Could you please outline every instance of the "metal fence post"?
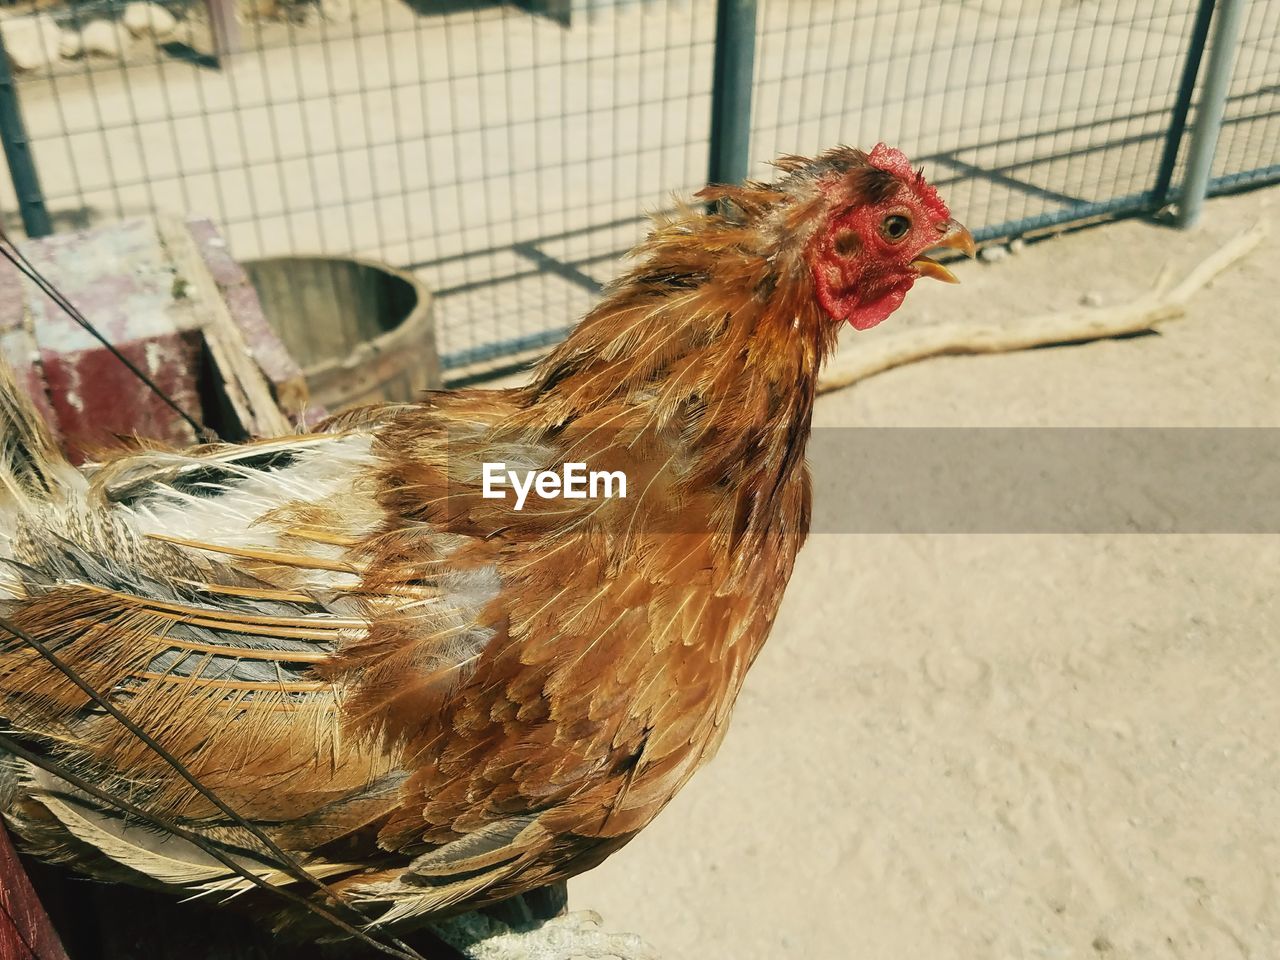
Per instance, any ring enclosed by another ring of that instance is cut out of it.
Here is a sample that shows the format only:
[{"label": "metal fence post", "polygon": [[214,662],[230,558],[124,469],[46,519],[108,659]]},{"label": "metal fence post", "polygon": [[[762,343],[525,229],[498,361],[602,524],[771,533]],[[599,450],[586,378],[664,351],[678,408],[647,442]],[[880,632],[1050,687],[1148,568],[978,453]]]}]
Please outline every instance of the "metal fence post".
[{"label": "metal fence post", "polygon": [[230,65],[229,57],[242,51],[241,31],[234,0],[205,0],[216,59],[220,70],[227,70]]},{"label": "metal fence post", "polygon": [[1208,44],[1209,30],[1217,0],[1200,0],[1188,45],[1184,67],[1160,165],[1152,193],[1154,206],[1160,208],[1169,203],[1173,175],[1186,131],[1190,109],[1198,83],[1204,51]]},{"label": "metal fence post", "polygon": [[1212,172],[1212,168],[1221,129],[1244,13],[1245,0],[1219,0],[1214,17],[1213,36],[1208,55],[1205,77],[1189,150],[1187,171],[1181,191],[1177,222],[1181,228],[1191,228],[1200,219]]},{"label": "metal fence post", "polygon": [[0,138],[8,164],[25,232],[30,237],[42,237],[52,233],[51,221],[46,208],[23,119],[17,91],[2,37],[0,37]]},{"label": "metal fence post", "polygon": [[712,183],[738,183],[747,177],[749,165],[751,106],[756,34],[757,0],[718,0],[714,57],[708,181]]}]

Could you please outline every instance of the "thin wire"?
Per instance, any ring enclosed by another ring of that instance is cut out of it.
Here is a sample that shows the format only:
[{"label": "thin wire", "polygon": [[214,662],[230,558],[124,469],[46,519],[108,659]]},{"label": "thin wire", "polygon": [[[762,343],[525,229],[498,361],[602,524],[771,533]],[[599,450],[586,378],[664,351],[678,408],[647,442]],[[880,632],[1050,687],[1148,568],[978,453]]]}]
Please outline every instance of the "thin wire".
[{"label": "thin wire", "polygon": [[197,437],[207,441],[216,441],[219,437],[213,429],[203,425],[171,398],[137,366],[105,338],[83,314],[33,266],[4,230],[0,227],[0,253],[24,275],[30,280],[70,317],[99,342],[159,398],[194,430]]},{"label": "thin wire", "polygon": [[[397,55],[392,31],[388,24],[388,0],[383,0],[382,15],[384,42],[387,57],[388,83],[393,89],[388,95],[392,114],[392,125],[396,132],[397,149],[396,156],[397,182],[400,190],[403,215],[403,240],[405,247],[403,255],[398,257],[399,262],[413,261],[413,212],[409,197],[409,166],[406,161],[404,130],[405,126],[400,107],[399,90],[400,85],[396,65],[400,59]],[[381,258],[388,259],[388,242],[386,237],[380,237]],[[415,71],[415,80],[421,76]]]},{"label": "thin wire", "polygon": [[[4,617],[0,617],[0,627],[25,642],[85,693],[88,697],[141,741],[185,780],[202,796],[262,844],[294,879],[310,884],[336,903],[350,910],[364,922],[372,922],[362,912],[341,898],[325,884],[308,872],[267,835],[235,811],[204,785],[173,755],[84,680],[45,645]],[[0,253],[76,322],[99,342],[158,397],[192,427],[198,437],[217,439],[216,433],[202,425],[173,400],[141,370],[108,341],[74,305],[36,269],[0,226]],[[422,960],[417,952],[397,941],[398,950],[383,945],[321,908],[315,911],[373,946],[391,955]],[[196,840],[201,847],[248,879],[254,877]],[[297,897],[297,901],[315,907],[303,898]],[[269,884],[261,883],[263,887],[276,889]],[[179,835],[186,833],[172,828]]]},{"label": "thin wire", "polygon": [[[84,693],[97,705],[149,748],[195,789],[202,796],[263,845],[267,852],[277,858],[278,865],[297,880],[312,886],[339,905],[349,910],[365,923],[373,922],[363,912],[337,895],[330,887],[311,874],[294,858],[284,851],[259,828],[248,821],[197,779],[177,758],[80,676],[76,670],[64,661],[45,644],[6,617],[0,616],[0,628],[26,643]],[[407,955],[422,960],[412,949],[395,940]],[[53,769],[60,776],[64,775]]]},{"label": "thin wire", "polygon": [[[130,66],[126,60],[126,45],[120,42],[118,53],[114,59],[118,67],[120,80],[124,95],[121,100],[127,105],[126,123],[117,128],[123,130],[126,125],[132,126],[132,138],[137,150],[138,166],[142,174],[145,192],[150,209],[154,211],[159,209],[155,191],[155,178],[148,162],[148,152],[144,139],[138,115],[138,100],[134,95],[132,82],[130,78]],[[119,24],[113,24],[113,28],[118,34],[124,28]]]},{"label": "thin wire", "polygon": [[[74,190],[79,199],[85,222],[84,226],[88,226],[89,217],[83,181],[72,144],[71,133],[61,91],[55,81],[54,70],[54,61],[50,59],[48,70],[45,76],[63,133],[62,138],[66,149],[67,165]],[[69,6],[72,20],[70,27],[77,35],[81,32],[83,25],[80,12],[77,6]],[[39,142],[43,134],[38,125],[32,125],[28,131],[28,135],[33,144]],[[46,201],[52,199],[46,194]]]},{"label": "thin wire", "polygon": [[[207,92],[205,73],[198,73],[195,80],[196,99],[200,104],[200,124],[205,133],[205,156],[217,156],[225,163],[226,151],[215,143],[214,130]],[[209,174],[214,186],[214,195],[218,209],[218,220],[226,221],[228,216],[227,193],[223,187],[223,170],[210,169]],[[179,150],[179,171],[184,183],[198,175],[190,172],[182,172],[185,165]],[[187,46],[192,46],[192,31],[191,20],[183,20],[187,27]],[[174,120],[175,113],[170,115],[169,127],[175,132],[178,128]],[[211,212],[206,209],[205,214]]]},{"label": "thin wire", "polygon": [[[381,202],[382,195],[378,190],[379,177],[374,160],[374,150],[370,145],[374,139],[374,129],[373,112],[369,106],[363,42],[371,34],[360,31],[361,21],[360,4],[352,3],[349,8],[351,12],[352,45],[357,86],[355,92],[359,103],[363,121],[364,139],[364,149],[367,167],[370,173],[372,217],[377,238],[377,247],[380,256],[385,253],[386,231]],[[359,253],[364,247],[355,234],[350,237],[350,249],[353,254]]]},{"label": "thin wire", "polygon": [[261,843],[268,852],[278,859],[280,865],[297,880],[312,886],[336,903],[349,909],[365,922],[373,922],[358,909],[341,898],[325,883],[312,875],[293,857],[277,845],[266,833],[243,817],[208,788],[163,746],[86,681],[46,645],[5,617],[0,616],[0,628],[25,642],[83,692],[97,705],[149,748],[195,789],[202,796],[238,825]]},{"label": "thin wire", "polygon": [[[475,109],[482,131],[477,138],[480,148],[479,166],[482,172],[483,184],[476,192],[477,199],[481,201],[480,216],[486,227],[486,236],[496,248],[498,218],[501,205],[496,196],[488,143],[484,132],[493,129],[485,81],[496,75],[496,71],[485,72],[482,66],[488,58],[484,45],[484,35],[486,20],[482,15],[481,7],[477,5],[472,9],[471,26],[472,54],[477,65],[476,100]],[[491,312],[493,339],[503,335],[499,325],[503,318],[503,311],[496,309]],[[501,268],[497,253],[488,257],[488,272],[491,277]],[[519,302],[517,301],[516,329],[524,330],[523,318],[519,314]],[[498,16],[504,18],[510,14],[505,7],[499,9]],[[460,162],[457,170],[466,169],[466,163]],[[461,151],[461,143],[456,148]],[[455,112],[455,121],[459,114]],[[508,233],[513,241],[514,236]]]},{"label": "thin wire", "polygon": [[[355,250],[356,223],[353,211],[355,204],[352,198],[345,155],[351,151],[345,146],[342,133],[346,126],[339,107],[339,97],[344,91],[339,90],[336,84],[332,54],[329,22],[328,18],[321,16],[319,20],[325,79],[324,88],[328,93],[327,99],[329,104],[335,151],[335,166],[337,171],[338,193],[344,200],[340,205],[344,216],[347,234],[347,250]],[[323,192],[317,183],[316,193]],[[256,213],[248,219],[257,220]]]},{"label": "thin wire", "polygon": [[[111,190],[117,219],[124,219],[126,215],[119,189],[112,189],[112,185],[119,182],[119,177],[98,88],[98,79],[90,64],[91,57],[85,56],[81,58],[83,65],[83,74],[93,107],[93,111],[97,121],[96,130],[100,137],[102,147],[103,163],[108,175],[108,183],[102,188]],[[76,32],[80,31],[82,21],[78,10],[73,15]],[[53,64],[51,60],[50,65],[50,77],[53,77]]]},{"label": "thin wire", "polygon": [[[285,167],[279,160],[282,150],[276,106],[265,99],[262,107],[265,123],[270,132],[269,141],[273,158],[276,158],[275,167],[277,186],[279,192],[280,208],[279,216],[283,224],[284,232],[288,238],[288,250],[298,250],[294,221],[289,212],[289,181],[285,173]],[[272,81],[267,57],[266,46],[262,41],[262,17],[254,17],[253,21],[256,33],[259,74],[264,88],[270,88]],[[265,256],[268,251],[260,246],[259,256]],[[239,114],[243,117],[243,106]],[[254,165],[249,161],[248,166]]]},{"label": "thin wire", "polygon": [[403,950],[383,944],[318,904],[289,890],[270,883],[248,870],[201,835],[188,830],[165,818],[104,790],[87,780],[59,766],[55,761],[27,749],[7,735],[0,733],[0,748],[9,753],[61,779],[98,800],[191,843],[241,877],[261,889],[274,892],[292,903],[304,907],[344,932],[385,954],[407,960],[426,960],[420,954],[410,949]]}]

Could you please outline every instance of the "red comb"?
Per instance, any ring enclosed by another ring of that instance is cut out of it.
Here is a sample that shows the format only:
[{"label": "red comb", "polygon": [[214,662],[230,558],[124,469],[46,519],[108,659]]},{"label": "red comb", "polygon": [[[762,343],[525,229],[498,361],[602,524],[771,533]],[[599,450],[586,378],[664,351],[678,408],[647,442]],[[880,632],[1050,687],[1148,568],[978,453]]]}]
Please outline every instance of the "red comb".
[{"label": "red comb", "polygon": [[934,187],[926,182],[921,171],[914,171],[908,158],[899,150],[881,142],[869,153],[869,161],[872,166],[895,176],[906,184],[912,185],[923,203],[942,220],[950,219],[949,209]]}]

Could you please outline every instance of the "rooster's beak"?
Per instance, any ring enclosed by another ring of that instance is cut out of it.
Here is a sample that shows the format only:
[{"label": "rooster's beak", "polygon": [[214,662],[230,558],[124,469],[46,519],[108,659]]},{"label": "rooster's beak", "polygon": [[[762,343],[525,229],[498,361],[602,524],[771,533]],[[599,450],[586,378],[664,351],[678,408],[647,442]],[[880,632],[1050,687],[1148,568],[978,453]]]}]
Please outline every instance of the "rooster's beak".
[{"label": "rooster's beak", "polygon": [[[942,236],[938,243],[931,249],[948,248],[957,250],[972,258],[976,252],[976,246],[970,231],[954,219],[939,227]],[[949,283],[959,283],[958,278],[945,266],[926,256],[921,256],[911,262],[920,276],[933,278]]]}]

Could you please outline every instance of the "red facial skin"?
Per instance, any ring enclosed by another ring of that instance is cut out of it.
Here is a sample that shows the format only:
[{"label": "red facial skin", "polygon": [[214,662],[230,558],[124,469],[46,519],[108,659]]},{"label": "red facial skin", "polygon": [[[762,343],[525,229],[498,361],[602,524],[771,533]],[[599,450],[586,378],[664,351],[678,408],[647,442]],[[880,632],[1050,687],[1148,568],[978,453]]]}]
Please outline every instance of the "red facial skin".
[{"label": "red facial skin", "polygon": [[[871,328],[887,318],[900,304],[921,273],[912,262],[945,239],[953,224],[948,209],[931,186],[916,174],[898,151],[880,146],[871,155],[872,164],[895,175],[902,185],[894,196],[879,203],[854,203],[847,211],[832,216],[811,242],[808,253],[817,299],[827,314],[834,320],[846,320],[859,331]],[[886,230],[887,217],[906,216],[911,225],[904,235],[894,240]]]}]

